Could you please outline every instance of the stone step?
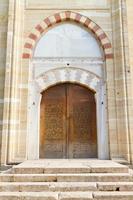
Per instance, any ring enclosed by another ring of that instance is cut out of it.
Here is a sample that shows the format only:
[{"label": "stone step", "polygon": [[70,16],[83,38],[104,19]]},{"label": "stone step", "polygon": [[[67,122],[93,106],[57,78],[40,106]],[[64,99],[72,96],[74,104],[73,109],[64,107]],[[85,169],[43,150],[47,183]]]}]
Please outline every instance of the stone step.
[{"label": "stone step", "polygon": [[50,192],[67,192],[72,191],[70,192],[77,191],[96,191],[97,189],[97,184],[92,182],[93,183],[87,182],[79,182],[81,183],[73,182],[56,182],[58,183],[50,182],[49,183],[43,182],[30,182],[26,183],[18,182],[3,182],[5,183],[0,183],[0,192],[41,192],[45,191]]},{"label": "stone step", "polygon": [[1,192],[0,195],[0,200],[37,200],[120,200],[118,199],[125,200],[132,200],[133,198],[133,192],[59,192],[61,193],[53,192]]},{"label": "stone step", "polygon": [[103,168],[104,167],[97,167],[93,168],[87,167],[81,168],[77,167],[76,169],[76,167],[70,168],[60,168],[62,167],[58,168],[15,168],[15,166],[12,170],[12,173],[19,174],[41,174],[45,173],[46,175],[46,173],[50,174],[51,172],[51,174],[58,173],[128,173],[128,167],[120,168],[116,167],[114,168],[110,167],[112,168],[107,167]]},{"label": "stone step", "polygon": [[93,200],[133,200],[133,192],[116,192],[112,191],[114,192],[94,192],[93,195]]},{"label": "stone step", "polygon": [[85,159],[75,160],[71,159],[59,160],[54,160],[45,159],[47,160],[35,161],[25,161],[25,162],[13,167],[12,172],[12,173],[21,174],[37,174],[46,173],[50,174],[61,173],[128,173],[128,167],[112,161],[104,160],[105,161],[99,160],[89,160]]},{"label": "stone step", "polygon": [[0,183],[0,192],[41,192],[45,191],[50,192],[63,192],[84,191],[133,191],[133,182],[103,182],[105,183],[99,182],[98,183],[92,182],[56,182],[58,183],[50,182],[9,182],[2,182],[4,183]]},{"label": "stone step", "polygon": [[45,160],[33,161],[27,161],[21,164],[14,167],[10,170],[4,173],[0,174],[0,200],[122,200],[133,200],[133,171],[122,165],[115,163],[111,161],[89,160],[70,160],[49,160]]},{"label": "stone step", "polygon": [[103,182],[105,183],[100,182],[98,183],[97,184],[97,190],[102,191],[132,191],[133,193],[133,182]]},{"label": "stone step", "polygon": [[133,181],[133,176],[129,173],[85,173],[82,174],[1,174],[0,177],[0,182],[119,182],[129,182]]},{"label": "stone step", "polygon": [[52,193],[44,192],[1,192],[0,195],[0,200],[58,200],[58,193],[56,193],[50,192]]},{"label": "stone step", "polygon": [[91,168],[87,167],[81,168],[79,167],[75,168],[77,167],[69,168],[66,167],[62,168],[61,167],[55,168],[21,168],[15,167],[12,169],[12,173],[17,174],[49,174],[64,173],[62,174],[67,173],[91,173]]}]

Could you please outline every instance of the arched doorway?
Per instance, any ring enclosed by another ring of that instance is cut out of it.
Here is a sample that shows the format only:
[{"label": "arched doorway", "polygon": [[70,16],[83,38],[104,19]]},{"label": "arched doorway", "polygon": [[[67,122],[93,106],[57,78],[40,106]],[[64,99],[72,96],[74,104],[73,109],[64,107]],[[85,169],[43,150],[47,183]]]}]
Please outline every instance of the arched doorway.
[{"label": "arched doorway", "polygon": [[[28,98],[28,117],[27,130],[28,128],[27,156],[28,159],[37,159],[47,157],[43,154],[42,156],[40,150],[44,147],[51,148],[51,143],[47,143],[50,145],[44,145],[45,143],[46,140],[42,140],[44,144],[40,143],[40,128],[45,130],[45,128],[41,128],[40,119],[40,109],[41,101],[43,94],[43,90],[48,91],[47,89],[57,84],[62,83],[77,83],[83,85],[91,90],[95,91],[96,105],[97,145],[97,149],[94,156],[88,154],[86,157],[97,157],[100,159],[108,159],[109,157],[108,126],[107,122],[106,85],[106,81],[105,58],[103,50],[99,44],[94,36],[89,31],[78,24],[71,22],[66,21],[59,24],[50,29],[41,37],[36,46],[33,57],[30,63],[29,93]],[[70,145],[69,141],[69,145],[66,139],[66,143],[62,147],[62,152],[66,152],[60,157],[70,157],[69,153]],[[71,120],[66,119],[65,122],[68,121],[65,126],[66,138],[68,134],[71,135],[66,129],[72,130],[70,125]],[[57,146],[52,144],[52,147],[56,149],[59,145]],[[75,147],[79,143],[73,142]],[[85,157],[85,156],[78,155],[77,157]],[[57,150],[57,154],[59,157],[59,152]],[[45,139],[45,135],[41,136]],[[87,143],[87,149],[89,146]],[[72,157],[76,157],[76,155]]]},{"label": "arched doorway", "polygon": [[52,87],[43,92],[42,91],[42,96],[40,108],[40,158],[97,158],[97,148],[96,111],[95,92],[89,89],[78,84],[70,83],[62,83],[64,84],[59,84]]}]

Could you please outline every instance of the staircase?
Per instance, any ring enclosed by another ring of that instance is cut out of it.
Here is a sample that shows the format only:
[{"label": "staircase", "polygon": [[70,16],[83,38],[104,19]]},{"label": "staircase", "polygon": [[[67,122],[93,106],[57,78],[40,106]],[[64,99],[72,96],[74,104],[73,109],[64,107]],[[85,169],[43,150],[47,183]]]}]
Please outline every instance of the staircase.
[{"label": "staircase", "polygon": [[133,171],[129,170],[127,166],[121,165],[112,161],[92,160],[83,159],[73,160],[64,159],[60,160],[51,160],[47,159],[45,160],[41,160],[27,161],[19,165],[15,166],[10,170],[4,173],[4,172],[0,174],[0,200],[64,200],[125,200],[133,200]]}]

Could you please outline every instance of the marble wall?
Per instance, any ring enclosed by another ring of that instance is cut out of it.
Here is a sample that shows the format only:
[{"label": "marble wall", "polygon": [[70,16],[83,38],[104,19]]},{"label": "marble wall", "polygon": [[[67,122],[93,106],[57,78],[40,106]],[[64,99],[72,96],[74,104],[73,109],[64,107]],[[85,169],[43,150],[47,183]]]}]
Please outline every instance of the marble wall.
[{"label": "marble wall", "polygon": [[[30,52],[30,56],[34,54],[35,47],[40,38],[41,30],[44,34],[52,27],[48,27],[44,32],[39,27],[45,25],[43,20],[48,17],[53,16],[49,19],[54,20],[55,13],[60,13],[67,10],[76,13],[78,13],[90,19],[98,26],[92,27],[93,34],[99,31],[103,31],[106,35],[110,43],[106,43],[106,38],[101,45],[104,49],[106,48],[106,53],[110,55],[110,44],[111,44],[114,57],[107,56],[109,59],[105,59],[105,69],[107,89],[106,91],[107,97],[107,111],[108,115],[106,122],[108,126],[109,146],[111,159],[122,159],[132,163],[133,155],[133,148],[132,119],[133,115],[132,76],[132,65],[133,61],[132,50],[133,46],[132,37],[132,22],[133,16],[132,12],[133,6],[132,0],[125,1],[107,0],[95,0],[91,1],[85,0],[58,0],[54,1],[50,0],[8,0],[10,1],[1,0],[0,9],[0,45],[0,74],[0,132],[2,137],[1,144],[1,163],[4,164],[17,162],[21,162],[27,158],[27,140],[29,132],[28,131],[28,100],[31,69],[33,64],[32,59],[26,59],[26,57],[22,57],[23,53]],[[58,15],[56,20],[60,20]],[[49,23],[48,18],[45,22]],[[79,14],[76,18],[80,18]],[[104,34],[99,37],[104,37]],[[33,37],[34,39],[34,46],[33,43]],[[80,21],[85,19],[84,17]]]}]

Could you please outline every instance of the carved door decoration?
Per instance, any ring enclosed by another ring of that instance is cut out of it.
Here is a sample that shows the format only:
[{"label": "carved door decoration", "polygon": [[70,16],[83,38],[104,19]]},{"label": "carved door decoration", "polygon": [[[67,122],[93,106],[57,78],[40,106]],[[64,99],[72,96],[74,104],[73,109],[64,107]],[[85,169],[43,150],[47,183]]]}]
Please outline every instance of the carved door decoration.
[{"label": "carved door decoration", "polygon": [[66,152],[66,143],[65,145],[66,137],[66,92],[65,87],[67,86],[61,85],[57,85],[57,86],[49,88],[49,89],[43,92],[42,96],[40,114],[41,119],[40,120],[40,158],[65,158]]},{"label": "carved door decoration", "polygon": [[90,90],[77,84],[66,83],[64,84],[57,85],[48,89],[42,93],[41,107],[40,112],[40,158],[88,158],[92,157],[97,158],[97,145],[96,122],[96,106],[95,102],[94,93]]},{"label": "carved door decoration", "polygon": [[71,85],[68,90],[69,102],[69,114],[70,118],[69,123],[69,149],[68,147],[69,153],[69,158],[96,158],[97,156],[97,144],[96,123],[96,107],[94,93],[86,88],[78,85]]}]

